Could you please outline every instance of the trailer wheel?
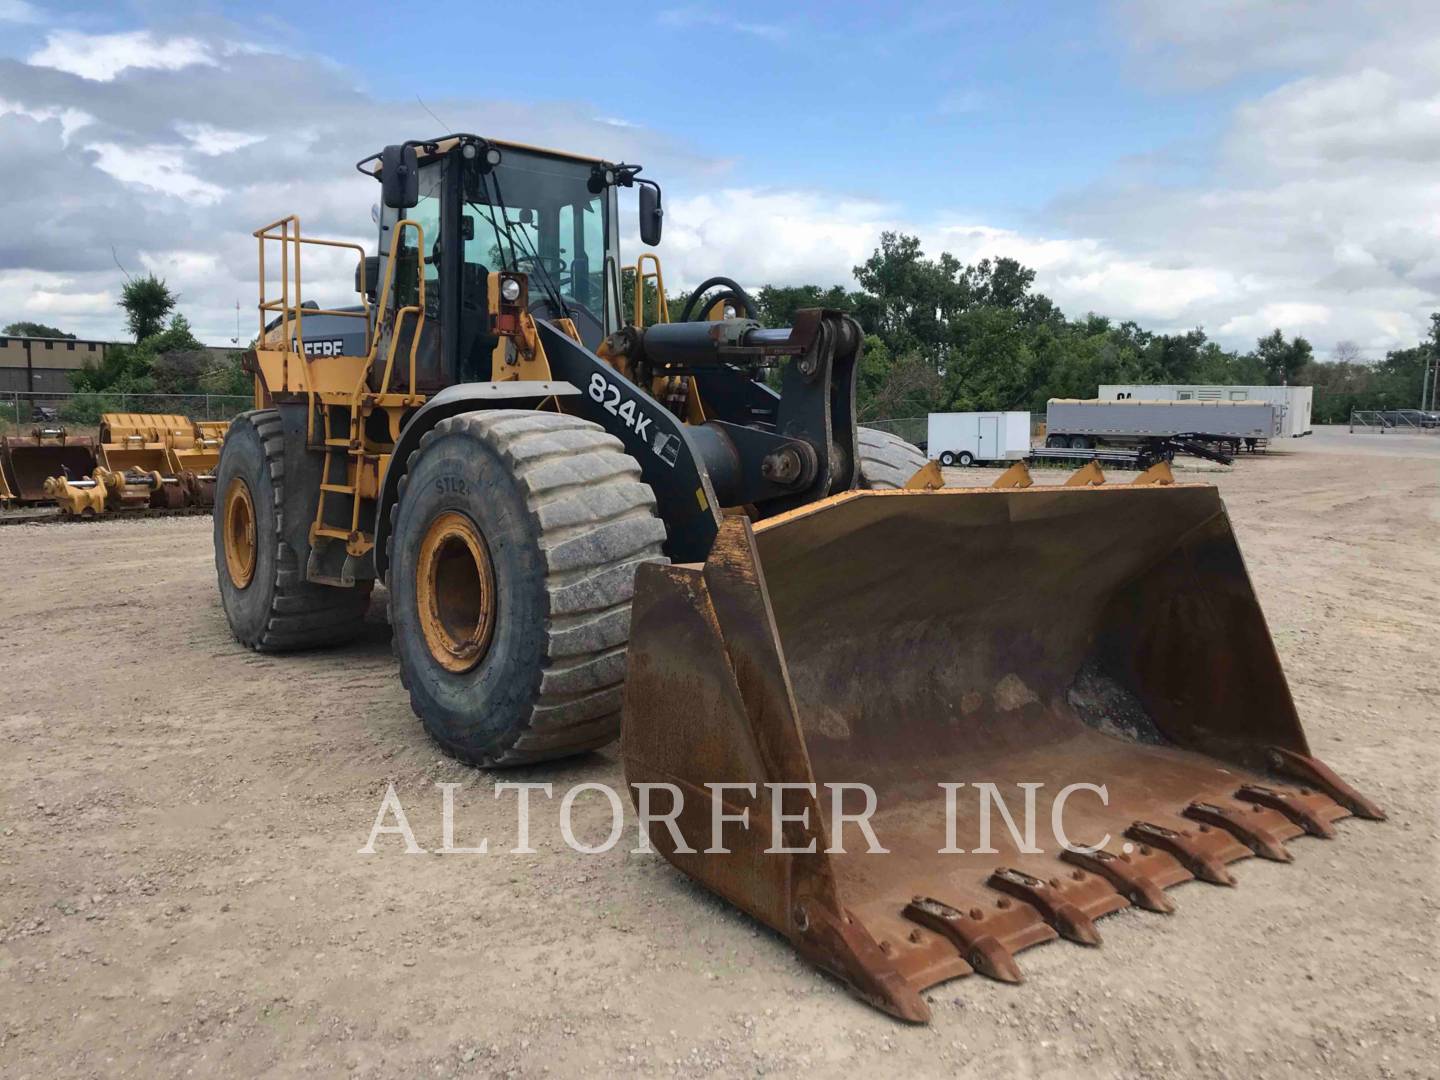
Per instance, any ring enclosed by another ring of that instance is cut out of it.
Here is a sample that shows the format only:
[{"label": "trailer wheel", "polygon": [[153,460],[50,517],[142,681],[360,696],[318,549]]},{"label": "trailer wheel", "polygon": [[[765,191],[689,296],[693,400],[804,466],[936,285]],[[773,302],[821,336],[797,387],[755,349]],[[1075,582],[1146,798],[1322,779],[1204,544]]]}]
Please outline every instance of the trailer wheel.
[{"label": "trailer wheel", "polygon": [[940,464],[945,467],[951,467],[955,465],[956,461],[955,455],[949,451],[945,451],[940,454],[939,459]]},{"label": "trailer wheel", "polygon": [[1046,444],[1047,448],[1060,449],[1068,448],[1069,444],[1068,437],[1062,434],[1052,434],[1047,436]]},{"label": "trailer wheel", "polygon": [[413,710],[436,743],[461,761],[484,766],[525,764],[597,749],[617,737],[635,573],[641,563],[661,560],[666,531],[636,461],[600,426],[572,416],[538,411],[492,410],[463,413],[436,424],[413,451],[392,516],[389,574],[394,645]]},{"label": "trailer wheel", "polygon": [[1077,450],[1088,449],[1090,446],[1090,440],[1086,437],[1082,435],[1075,435],[1070,438],[1069,443],[1069,448]]},{"label": "trailer wheel", "polygon": [[958,460],[960,465],[964,467],[968,467],[974,464],[974,456],[967,451],[965,451],[960,453]]}]

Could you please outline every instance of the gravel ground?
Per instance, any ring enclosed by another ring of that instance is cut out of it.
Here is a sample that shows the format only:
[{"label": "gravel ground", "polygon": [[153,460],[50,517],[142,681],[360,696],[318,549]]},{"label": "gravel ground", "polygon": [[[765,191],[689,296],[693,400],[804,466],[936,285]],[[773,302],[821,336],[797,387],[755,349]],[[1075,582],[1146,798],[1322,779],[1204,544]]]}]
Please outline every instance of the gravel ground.
[{"label": "gravel ground", "polygon": [[[1296,840],[1294,864],[1238,863],[1239,889],[1180,886],[1172,918],[1127,911],[1104,920],[1101,951],[1058,942],[1022,953],[1023,987],[969,978],[932,989],[933,1024],[908,1028],[862,1005],[796,958],[781,940],[689,883],[657,856],[628,854],[633,834],[608,855],[578,856],[560,839],[558,799],[537,798],[531,825],[535,855],[514,855],[515,796],[495,797],[496,780],[622,783],[614,749],[573,762],[501,775],[474,772],[438,755],[412,717],[395,673],[381,604],[362,643],[332,653],[266,658],[234,645],[215,597],[209,520],[195,518],[0,528],[0,1075],[7,1077],[307,1074],[375,1076],[681,1074],[1433,1077],[1440,1073],[1437,985],[1437,777],[1440,610],[1440,438],[1321,433],[1204,478],[1221,486],[1316,753],[1391,812],[1390,823],[1341,822],[1337,841]],[[457,846],[490,839],[490,855],[406,855],[400,837],[382,837],[377,855],[358,855],[392,781],[421,846],[440,846],[440,783],[453,783]],[[610,811],[594,794],[575,804],[575,831],[583,842],[604,839]],[[991,470],[949,470],[952,482],[986,480]]]}]

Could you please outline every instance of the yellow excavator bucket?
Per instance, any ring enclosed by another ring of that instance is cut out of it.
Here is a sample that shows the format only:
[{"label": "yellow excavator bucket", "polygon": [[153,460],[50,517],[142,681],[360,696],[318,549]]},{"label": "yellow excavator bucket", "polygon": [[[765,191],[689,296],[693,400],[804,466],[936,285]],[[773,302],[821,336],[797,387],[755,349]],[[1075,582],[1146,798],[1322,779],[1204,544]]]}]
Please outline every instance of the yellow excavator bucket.
[{"label": "yellow excavator bucket", "polygon": [[622,740],[625,773],[652,844],[678,868],[789,938],[799,952],[881,1009],[912,1022],[929,1019],[923,989],[972,972],[1019,982],[1018,951],[1058,937],[1098,946],[1097,918],[1130,905],[1169,912],[1168,887],[1193,879],[1231,885],[1230,862],[1253,855],[1288,861],[1286,841],[1303,833],[1330,837],[1336,818],[1384,815],[1312,756],[1220,496],[1208,484],[1095,485],[1091,475],[1077,486],[848,492],[760,523],[728,517],[705,564],[641,566],[633,607]]}]

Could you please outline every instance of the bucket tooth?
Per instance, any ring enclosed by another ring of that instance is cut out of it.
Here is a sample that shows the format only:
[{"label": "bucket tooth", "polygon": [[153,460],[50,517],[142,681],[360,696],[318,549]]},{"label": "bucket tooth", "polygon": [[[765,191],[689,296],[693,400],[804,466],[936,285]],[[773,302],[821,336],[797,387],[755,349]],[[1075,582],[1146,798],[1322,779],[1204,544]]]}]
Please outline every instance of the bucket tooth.
[{"label": "bucket tooth", "polygon": [[1092,460],[1077,470],[1063,482],[1063,487],[1088,487],[1103,486],[1106,482],[1106,477],[1097,460]]},{"label": "bucket tooth", "polygon": [[906,481],[904,490],[937,490],[944,487],[944,479],[938,461],[930,460]]},{"label": "bucket tooth", "polygon": [[1270,747],[1267,756],[1270,767],[1276,772],[1321,791],[1355,815],[1368,820],[1383,821],[1388,816],[1376,803],[1359,793],[1320,760],[1279,747]]},{"label": "bucket tooth", "polygon": [[1190,804],[1184,811],[1184,816],[1192,820],[1226,830],[1258,855],[1271,861],[1286,862],[1293,861],[1293,855],[1285,847],[1281,839],[1263,825],[1249,820],[1248,815],[1234,808],[1220,806],[1212,803],[1196,801]]},{"label": "bucket tooth", "polygon": [[915,896],[904,909],[904,917],[941,935],[952,943],[974,970],[995,980],[1015,984],[1023,983],[1023,976],[1013,955],[985,923],[984,911],[974,907],[967,912],[931,897]]},{"label": "bucket tooth", "polygon": [[1238,789],[1235,794],[1236,799],[1272,809],[1280,813],[1302,828],[1308,835],[1328,839],[1335,837],[1335,830],[1330,824],[1316,813],[1314,809],[1290,792],[1256,784],[1247,784]]},{"label": "bucket tooth", "polygon": [[1148,486],[1169,486],[1175,483],[1173,472],[1168,462],[1161,460],[1151,465],[1142,472],[1131,481],[1131,485]]},{"label": "bucket tooth", "polygon": [[1012,868],[998,868],[986,882],[993,889],[1006,893],[1031,905],[1049,925],[1055,928],[1062,937],[1080,944],[1098,947],[1102,940],[1092,920],[1074,904],[1068,901],[1055,885]]},{"label": "bucket tooth", "polygon": [[1234,886],[1236,881],[1219,859],[1191,837],[1181,832],[1150,822],[1138,821],[1129,827],[1124,834],[1131,840],[1166,852],[1181,862],[1196,878],[1217,885]]},{"label": "bucket tooth", "polygon": [[1067,849],[1061,853],[1061,859],[1104,878],[1134,905],[1156,913],[1170,914],[1176,910],[1174,903],[1157,882],[1142,871],[1129,858],[1101,849],[1090,851]]},{"label": "bucket tooth", "polygon": [[930,1010],[916,987],[907,982],[895,968],[890,954],[847,911],[833,912],[826,903],[803,902],[796,909],[799,950],[814,963],[842,978],[859,997],[885,1012],[911,1023],[927,1023],[931,1017]]},{"label": "bucket tooth", "polygon": [[1006,469],[991,485],[992,488],[1001,489],[1022,489],[1032,487],[1033,479],[1024,459],[1017,461]]}]

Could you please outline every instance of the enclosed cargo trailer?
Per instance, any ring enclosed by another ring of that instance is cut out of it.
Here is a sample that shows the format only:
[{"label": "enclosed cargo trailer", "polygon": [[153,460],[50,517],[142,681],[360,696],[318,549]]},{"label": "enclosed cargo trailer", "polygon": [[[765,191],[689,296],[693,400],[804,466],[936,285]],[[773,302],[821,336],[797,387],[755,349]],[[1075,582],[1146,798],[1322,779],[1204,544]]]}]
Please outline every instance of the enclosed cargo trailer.
[{"label": "enclosed cargo trailer", "polygon": [[1030,416],[1027,411],[994,412],[931,413],[928,418],[927,437],[927,455],[945,466],[958,465],[968,466],[977,462],[1006,462],[1024,459],[1030,451]]}]

